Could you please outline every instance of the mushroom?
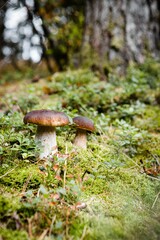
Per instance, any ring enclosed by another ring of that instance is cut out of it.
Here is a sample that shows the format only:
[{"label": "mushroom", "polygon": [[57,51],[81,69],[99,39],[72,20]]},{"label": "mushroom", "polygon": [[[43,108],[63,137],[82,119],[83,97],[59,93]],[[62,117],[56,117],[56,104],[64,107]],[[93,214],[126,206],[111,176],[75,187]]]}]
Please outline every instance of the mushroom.
[{"label": "mushroom", "polygon": [[57,149],[56,134],[55,127],[60,126],[68,125],[69,123],[69,118],[63,112],[59,112],[50,110],[35,110],[26,114],[24,118],[24,122],[25,124],[30,123],[38,125],[37,128],[36,137],[35,135],[35,140],[38,146],[40,145],[41,152],[39,158],[41,159],[46,158],[49,156],[53,156],[56,152],[57,154]]},{"label": "mushroom", "polygon": [[76,135],[74,140],[73,143],[76,146],[80,147],[84,149],[87,149],[87,131],[94,132],[95,129],[94,124],[91,120],[85,117],[79,116],[73,118],[73,122],[75,125],[77,129]]}]

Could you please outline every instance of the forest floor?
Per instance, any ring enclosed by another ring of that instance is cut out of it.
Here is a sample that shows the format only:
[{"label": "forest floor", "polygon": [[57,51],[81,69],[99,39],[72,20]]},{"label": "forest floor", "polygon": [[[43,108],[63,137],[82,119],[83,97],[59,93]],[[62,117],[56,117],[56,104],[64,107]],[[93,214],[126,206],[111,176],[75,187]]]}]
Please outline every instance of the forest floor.
[{"label": "forest floor", "polygon": [[[100,72],[93,72],[89,69],[69,70],[44,77],[42,74],[36,75],[33,70],[5,72],[0,80],[0,201],[0,240],[7,240],[49,240],[54,239],[61,240],[66,239],[105,240],[156,240],[160,239],[160,135],[160,63],[151,60],[140,66],[133,65],[128,68],[126,77],[120,77],[113,73],[108,74],[105,81],[100,80]],[[38,109],[47,109],[61,111],[67,114],[70,120],[70,125],[56,128],[57,136],[58,154],[52,158],[43,161],[38,158],[40,149],[35,145],[34,139],[36,131],[36,126],[31,124],[24,124],[23,119],[26,113]],[[94,133],[88,133],[87,150],[76,148],[72,145],[76,130],[72,122],[72,118],[78,115],[86,116],[94,122],[96,129]]]}]

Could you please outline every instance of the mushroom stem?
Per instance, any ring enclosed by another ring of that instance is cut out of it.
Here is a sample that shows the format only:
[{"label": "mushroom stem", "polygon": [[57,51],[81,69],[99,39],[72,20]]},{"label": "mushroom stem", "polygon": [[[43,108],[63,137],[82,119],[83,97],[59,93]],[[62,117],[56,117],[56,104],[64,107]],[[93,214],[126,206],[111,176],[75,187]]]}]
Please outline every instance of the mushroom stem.
[{"label": "mushroom stem", "polygon": [[87,135],[86,130],[81,129],[77,129],[76,135],[74,140],[73,143],[74,145],[80,147],[84,149],[87,149]]},{"label": "mushroom stem", "polygon": [[39,157],[41,159],[48,158],[46,157],[53,156],[57,151],[56,133],[56,132],[54,127],[46,126],[39,126],[38,125],[36,134],[35,138],[35,142],[36,140],[38,146],[40,146],[41,151]]}]

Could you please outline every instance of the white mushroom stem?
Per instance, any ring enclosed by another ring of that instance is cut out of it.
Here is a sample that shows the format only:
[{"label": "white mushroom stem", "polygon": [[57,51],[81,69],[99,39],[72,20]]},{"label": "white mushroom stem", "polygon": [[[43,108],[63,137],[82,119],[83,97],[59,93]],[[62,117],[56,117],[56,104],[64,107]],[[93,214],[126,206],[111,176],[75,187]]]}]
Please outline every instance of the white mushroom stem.
[{"label": "white mushroom stem", "polygon": [[41,150],[39,157],[41,159],[43,159],[51,156],[52,157],[56,152],[57,154],[57,147],[56,136],[56,132],[54,127],[44,126],[38,126],[37,128],[37,132],[35,138],[36,141],[38,146],[40,146],[40,150]]},{"label": "white mushroom stem", "polygon": [[81,129],[77,129],[76,135],[74,140],[73,143],[74,145],[80,147],[84,149],[87,149],[87,134],[86,130]]}]

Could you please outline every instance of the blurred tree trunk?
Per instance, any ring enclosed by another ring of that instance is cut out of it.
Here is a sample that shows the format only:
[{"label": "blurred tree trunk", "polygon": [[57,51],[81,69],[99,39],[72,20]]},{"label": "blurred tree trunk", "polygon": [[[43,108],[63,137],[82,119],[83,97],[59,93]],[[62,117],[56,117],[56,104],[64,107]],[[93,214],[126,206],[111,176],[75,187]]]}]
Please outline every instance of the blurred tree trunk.
[{"label": "blurred tree trunk", "polygon": [[146,56],[158,57],[160,48],[160,0],[109,0],[86,0],[85,9],[85,22],[82,49],[86,56],[87,51],[89,50],[89,54],[93,55],[92,59],[95,59],[96,63],[98,58],[99,65],[103,65],[106,60],[113,62],[116,66],[119,65],[121,69],[123,68],[125,69],[128,64],[128,62],[133,60],[137,62],[142,63]]},{"label": "blurred tree trunk", "polygon": [[1,61],[4,57],[3,50],[4,44],[5,46],[4,33],[5,27],[4,23],[5,15],[7,9],[6,5],[6,1],[1,0],[0,3],[0,59]]}]

